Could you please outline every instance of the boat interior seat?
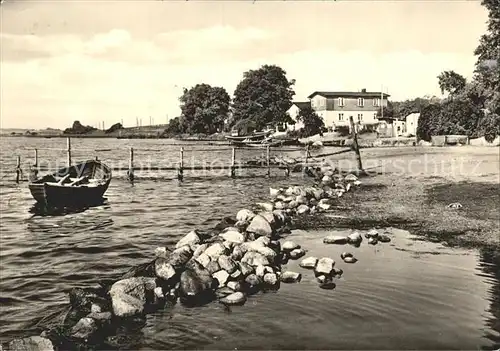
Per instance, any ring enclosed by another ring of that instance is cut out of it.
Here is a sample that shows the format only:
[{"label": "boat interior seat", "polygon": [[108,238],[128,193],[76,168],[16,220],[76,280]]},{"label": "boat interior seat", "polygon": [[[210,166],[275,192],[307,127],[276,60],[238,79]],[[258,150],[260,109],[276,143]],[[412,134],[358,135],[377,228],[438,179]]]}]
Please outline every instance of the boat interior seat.
[{"label": "boat interior seat", "polygon": [[88,176],[83,176],[85,177],[81,177],[74,179],[76,178],[70,178],[70,180],[71,182],[67,185],[72,186],[78,185],[84,182],[84,181],[88,181]]}]

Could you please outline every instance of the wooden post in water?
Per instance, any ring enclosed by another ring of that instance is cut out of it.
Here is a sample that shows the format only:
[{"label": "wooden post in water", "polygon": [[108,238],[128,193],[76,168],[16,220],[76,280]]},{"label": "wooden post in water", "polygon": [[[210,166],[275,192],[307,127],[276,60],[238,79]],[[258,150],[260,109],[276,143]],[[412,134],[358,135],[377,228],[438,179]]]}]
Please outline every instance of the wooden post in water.
[{"label": "wooden post in water", "polygon": [[266,150],[266,155],[267,171],[267,177],[270,177],[270,147],[271,146],[267,145]]},{"label": "wooden post in water", "polygon": [[305,150],[306,151],[305,160],[302,171],[302,175],[305,176],[306,172],[307,164],[308,164],[309,152],[310,145],[308,144],[307,143]]},{"label": "wooden post in water", "polygon": [[134,166],[133,162],[134,156],[134,151],[132,147],[130,148],[129,157],[129,168],[127,172],[127,177],[130,182],[133,182],[134,178]]},{"label": "wooden post in water", "polygon": [[71,157],[71,140],[69,136],[67,139],[67,163],[68,167],[71,167],[71,162],[72,164]]},{"label": "wooden post in water", "polygon": [[351,133],[353,140],[353,146],[356,156],[357,163],[358,167],[358,173],[360,173],[364,172],[363,169],[362,164],[359,147],[357,137],[357,133],[352,115],[349,118],[351,129]]},{"label": "wooden post in water", "polygon": [[16,183],[19,183],[22,172],[21,167],[21,157],[19,156],[17,156],[16,171]]},{"label": "wooden post in water", "polygon": [[30,171],[30,181],[32,180],[36,180],[38,175],[38,151],[35,147],[34,152],[34,162],[33,166]]},{"label": "wooden post in water", "polygon": [[235,178],[235,160],[236,150],[234,146],[232,149],[232,156],[231,167],[230,174],[231,178]]},{"label": "wooden post in water", "polygon": [[34,158],[34,167],[37,171],[38,165],[38,151],[35,147]]},{"label": "wooden post in water", "polygon": [[182,146],[180,149],[180,158],[178,170],[178,174],[177,176],[179,181],[183,181],[183,158],[184,150]]}]

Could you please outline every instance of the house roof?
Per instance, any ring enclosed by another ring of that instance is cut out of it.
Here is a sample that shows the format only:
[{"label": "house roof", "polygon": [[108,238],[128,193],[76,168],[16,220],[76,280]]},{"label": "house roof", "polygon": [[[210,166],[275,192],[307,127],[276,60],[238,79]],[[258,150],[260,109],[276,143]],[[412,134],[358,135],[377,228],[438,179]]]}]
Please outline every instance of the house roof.
[{"label": "house roof", "polygon": [[309,106],[310,108],[311,104],[310,102],[293,102],[293,104],[297,106],[300,109],[302,109]]},{"label": "house roof", "polygon": [[[322,91],[316,91],[307,97],[310,99],[317,95],[318,95],[329,98],[345,97],[348,98],[348,97],[359,98],[363,97],[364,98],[376,98],[381,96],[383,94],[380,92],[342,92]],[[386,98],[390,96],[389,94],[383,93],[384,98]]]}]

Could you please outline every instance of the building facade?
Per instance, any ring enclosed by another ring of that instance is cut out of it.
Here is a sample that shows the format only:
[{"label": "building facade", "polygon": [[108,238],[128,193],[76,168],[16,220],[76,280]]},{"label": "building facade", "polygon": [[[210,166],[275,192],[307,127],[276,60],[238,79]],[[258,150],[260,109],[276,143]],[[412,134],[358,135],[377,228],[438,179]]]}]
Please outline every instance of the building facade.
[{"label": "building facade", "polygon": [[416,136],[417,132],[418,120],[420,116],[420,113],[412,113],[407,116],[406,117],[406,126],[405,135],[410,136]]},{"label": "building facade", "polygon": [[297,117],[298,117],[299,114],[301,109],[307,106],[310,106],[310,102],[293,102],[293,103],[289,110],[287,111],[290,116],[295,123],[293,124],[286,124],[286,129],[290,131],[298,130],[303,128],[304,126],[303,122],[299,121]]},{"label": "building facade", "polygon": [[361,126],[376,125],[379,123],[377,116],[378,111],[381,106],[387,107],[389,95],[381,92],[367,92],[365,88],[358,92],[335,92],[315,91],[308,97],[312,108],[323,118],[326,127],[333,130],[337,127],[344,127],[350,125],[349,118],[353,117],[354,122]]}]

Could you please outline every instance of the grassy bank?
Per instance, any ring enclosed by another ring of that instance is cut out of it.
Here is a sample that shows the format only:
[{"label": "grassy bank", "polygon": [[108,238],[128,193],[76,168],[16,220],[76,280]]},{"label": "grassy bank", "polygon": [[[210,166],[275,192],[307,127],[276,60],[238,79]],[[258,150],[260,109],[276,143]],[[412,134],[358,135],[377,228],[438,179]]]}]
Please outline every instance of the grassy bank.
[{"label": "grassy bank", "polygon": [[[472,246],[493,246],[500,250],[500,221],[499,152],[498,148],[484,148],[464,147],[462,148],[415,148],[403,150],[397,148],[368,150],[362,153],[366,165],[370,165],[370,175],[362,179],[363,185],[358,190],[342,197],[331,213],[311,223],[303,223],[303,225],[318,227],[336,227],[365,228],[391,226],[407,229],[428,239],[440,242],[444,241],[451,245]],[[450,209],[447,204],[459,202],[463,207],[459,209]],[[340,160],[329,160],[336,163]]]}]

